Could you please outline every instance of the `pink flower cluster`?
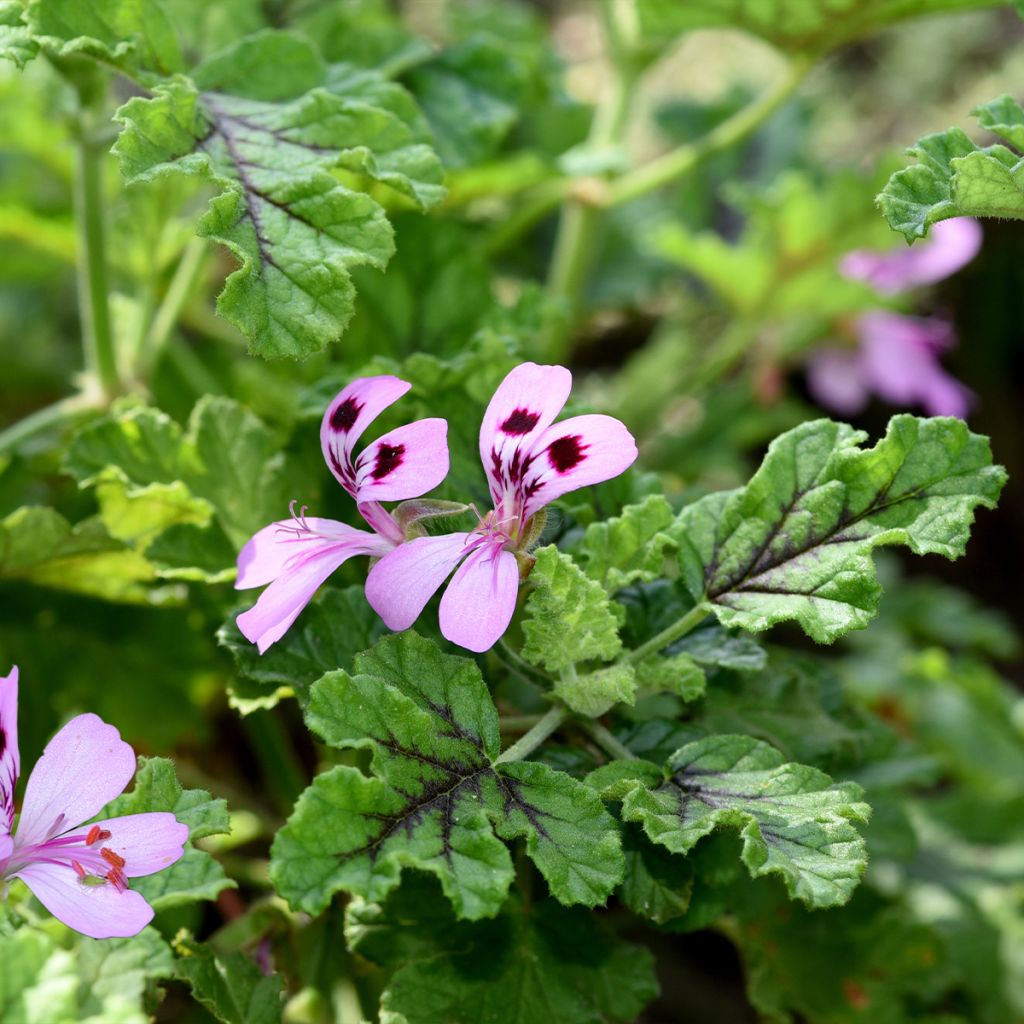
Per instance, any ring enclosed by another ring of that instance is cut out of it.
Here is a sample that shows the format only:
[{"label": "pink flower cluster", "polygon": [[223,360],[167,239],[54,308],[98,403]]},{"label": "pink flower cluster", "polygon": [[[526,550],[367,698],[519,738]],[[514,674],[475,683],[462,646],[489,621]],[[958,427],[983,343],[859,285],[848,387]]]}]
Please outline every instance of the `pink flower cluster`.
[{"label": "pink flower cluster", "polygon": [[118,731],[91,713],[72,718],[52,739],[29,777],[16,830],[14,826],[14,796],[20,770],[17,723],[18,671],[15,667],[7,677],[0,677],[0,890],[12,879],[21,879],[48,911],[72,929],[92,938],[129,937],[141,931],[154,916],[153,908],[128,885],[131,878],[154,874],[179,860],[190,831],[170,813],[154,812],[108,818],[86,824],[122,792],[135,773],[136,759],[132,748],[120,738]]},{"label": "pink flower cluster", "polygon": [[258,532],[239,553],[237,587],[241,589],[268,585],[254,606],[237,618],[239,629],[263,653],[284,634],[327,576],[354,554],[376,558],[366,583],[366,598],[391,630],[410,628],[430,599],[451,576],[439,607],[441,633],[452,642],[477,653],[488,650],[506,631],[515,610],[520,581],[530,563],[528,551],[541,531],[544,506],[572,490],[611,479],[629,467],[638,455],[634,439],[620,421],[606,415],[583,415],[555,422],[570,394],[572,377],[566,368],[525,363],[513,369],[499,386],[485,412],[479,436],[479,449],[493,504],[470,530],[430,536],[409,536],[397,518],[380,504],[419,498],[444,480],[449,466],[445,420],[426,419],[395,429],[354,455],[354,445],[371,421],[412,387],[394,376],[363,377],[342,390],[327,408],[321,424],[321,447],[332,473],[354,500],[370,531],[358,530],[336,521],[307,517],[303,510]]},{"label": "pink flower cluster", "polygon": [[[859,316],[855,323],[857,349],[825,348],[814,355],[808,365],[808,386],[815,399],[824,406],[846,416],[861,412],[872,394],[895,406],[921,406],[931,415],[965,417],[972,401],[971,391],[944,370],[938,358],[957,343],[950,324],[946,319],[913,317],[879,308]],[[839,266],[845,277],[866,281],[881,295],[896,296],[910,289],[942,280],[973,260],[981,245],[981,227],[969,217],[943,221],[933,227],[929,241],[911,248],[880,253],[866,250],[851,251]]]}]

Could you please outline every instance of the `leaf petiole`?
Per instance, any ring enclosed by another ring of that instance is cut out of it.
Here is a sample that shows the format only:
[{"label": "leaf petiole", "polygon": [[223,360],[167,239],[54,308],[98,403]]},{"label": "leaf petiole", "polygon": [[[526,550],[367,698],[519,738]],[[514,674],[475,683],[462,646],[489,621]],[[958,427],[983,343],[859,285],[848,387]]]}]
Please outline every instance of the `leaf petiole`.
[{"label": "leaf petiole", "polygon": [[655,654],[688,633],[703,621],[709,613],[709,609],[704,603],[700,603],[671,625],[635,649],[625,654],[621,660],[625,662],[637,662]]},{"label": "leaf petiole", "polygon": [[568,710],[564,707],[555,705],[546,712],[534,726],[515,743],[504,751],[494,762],[495,765],[523,760],[561,726],[568,716]]}]

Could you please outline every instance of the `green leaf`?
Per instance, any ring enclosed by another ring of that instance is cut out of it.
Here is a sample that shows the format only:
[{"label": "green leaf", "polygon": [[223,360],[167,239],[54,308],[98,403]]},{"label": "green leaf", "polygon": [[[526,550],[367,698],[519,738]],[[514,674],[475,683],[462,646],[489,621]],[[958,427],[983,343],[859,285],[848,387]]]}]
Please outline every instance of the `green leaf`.
[{"label": "green leaf", "polygon": [[239,675],[256,685],[247,687],[232,683],[232,700],[244,713],[273,705],[283,696],[295,695],[304,706],[308,702],[309,688],[326,672],[338,669],[351,670],[355,656],[368,648],[386,632],[384,625],[366,601],[363,586],[354,585],[342,590],[330,589],[311,603],[298,621],[278,643],[261,657],[253,644],[240,635],[233,615],[217,632],[218,643],[231,652]]},{"label": "green leaf", "polygon": [[851,821],[866,821],[869,811],[858,785],[834,782],[822,772],[806,765],[788,764],[777,750],[749,736],[712,736],[684,746],[669,758],[660,780],[653,786],[652,765],[646,762],[613,762],[593,772],[588,780],[608,798],[622,800],[622,819],[641,823],[649,838],[674,853],[688,853],[700,839],[723,826],[738,830],[743,841],[742,859],[754,878],[773,873],[781,875],[791,896],[817,908],[846,903],[866,868],[866,847]]},{"label": "green leaf", "polygon": [[183,857],[168,869],[132,881],[132,886],[157,910],[201,900],[213,900],[223,889],[235,887],[235,883],[227,878],[218,862],[191,844],[203,837],[230,832],[230,824],[225,801],[213,798],[204,790],[183,790],[175,775],[173,763],[165,758],[140,758],[140,765],[132,792],[121,796],[107,806],[99,817],[108,817],[156,811],[169,812],[190,829],[190,842]]},{"label": "green leaf", "polygon": [[987,439],[969,432],[963,421],[948,418],[922,419],[902,414],[891,419],[886,436],[869,450],[857,446],[867,435],[823,419],[804,424],[773,441],[761,466],[745,488],[709,496],[683,510],[676,525],[683,575],[694,598],[707,604],[722,624],[758,632],[784,620],[795,620],[815,641],[828,643],[852,629],[864,628],[877,609],[880,591],[870,553],[877,545],[904,544],[917,554],[937,553],[952,559],[963,553],[976,505],[993,508],[1005,480],[1005,471],[993,465]]},{"label": "green leaf", "polygon": [[687,860],[651,842],[637,825],[627,824],[623,831],[623,845],[626,861],[625,877],[618,895],[629,909],[660,924],[685,914],[689,907],[694,883],[694,871]]},{"label": "green leaf", "polygon": [[526,904],[513,896],[494,920],[476,923],[459,922],[442,913],[435,888],[412,876],[382,904],[354,900],[347,911],[346,934],[353,949],[361,955],[397,968],[381,1000],[382,1019],[397,1024],[487,1024],[508,1021],[511,1007],[519,1024],[631,1024],[657,992],[652,956],[645,949],[614,937],[591,913],[563,908],[549,898]]},{"label": "green leaf", "polygon": [[11,60],[18,68],[22,68],[38,53],[38,43],[33,39],[31,30],[24,20],[24,6],[21,0],[0,0],[0,59]]},{"label": "green leaf", "polygon": [[354,298],[351,270],[360,265],[384,268],[393,251],[392,230],[379,203],[354,185],[364,180],[384,185],[424,209],[443,198],[440,163],[408,121],[408,100],[397,103],[398,88],[367,72],[358,78],[324,77],[321,61],[310,45],[286,33],[264,32],[243,40],[210,59],[195,72],[194,82],[181,77],[157,86],[151,98],[133,98],[116,115],[124,127],[115,149],[128,182],[149,181],[171,173],[202,177],[221,190],[198,225],[198,234],[223,242],[242,265],[228,278],[217,309],[247,337],[252,351],[268,357],[305,357],[340,337],[352,315]]},{"label": "green leaf", "polygon": [[277,889],[294,907],[319,913],[338,889],[380,900],[398,884],[403,867],[416,867],[436,875],[460,917],[475,919],[497,913],[514,875],[511,859],[502,839],[525,838],[527,850],[561,903],[593,906],[604,902],[622,876],[622,855],[614,823],[588,789],[568,776],[537,762],[498,763],[498,716],[475,662],[442,654],[435,645],[411,632],[387,637],[355,661],[356,674],[329,672],[313,687],[306,722],[333,747],[370,749],[371,777],[343,764],[319,776],[300,799],[290,820],[277,834],[272,848],[271,877]]},{"label": "green leaf", "polygon": [[636,676],[639,687],[644,690],[657,693],[662,692],[673,693],[685,701],[695,700],[703,696],[706,688],[706,677],[704,671],[691,655],[684,653],[664,656],[657,655],[641,660],[636,666]]},{"label": "green leaf", "polygon": [[672,507],[663,495],[653,494],[637,504],[627,506],[620,516],[593,523],[586,529],[579,552],[584,571],[611,593],[637,581],[648,582],[666,574],[667,563],[677,544],[667,532],[674,518]]},{"label": "green leaf", "polygon": [[910,242],[927,234],[931,225],[946,218],[966,216],[1024,219],[1024,109],[1007,94],[976,108],[972,112],[982,126],[1012,145],[1017,152],[999,144],[979,148],[959,127],[925,136],[906,151],[919,162],[893,174],[878,198],[878,204],[892,229],[903,233]]},{"label": "green leaf", "polygon": [[170,950],[155,929],[147,928],[134,938],[97,941],[80,939],[74,951],[61,948],[46,933],[24,925],[18,931],[0,937],[0,1021],[4,1024],[51,1024],[78,1021],[94,1024],[145,1024],[151,1019],[143,1003],[153,980],[172,976],[173,960]]},{"label": "green leaf", "polygon": [[553,693],[573,711],[591,718],[600,717],[616,703],[634,704],[638,680],[637,673],[630,664],[616,664],[581,676],[568,671],[558,678],[553,685]]},{"label": "green leaf", "polygon": [[39,507],[25,507],[16,510],[0,522],[0,576],[122,602],[143,603],[148,600],[148,584],[154,580],[154,571],[144,558],[109,535],[102,523],[95,519],[87,520],[74,527],[53,509]]},{"label": "green leaf", "polygon": [[527,601],[523,630],[526,640],[521,653],[528,660],[553,672],[571,668],[581,661],[613,659],[621,650],[616,611],[603,588],[584,574],[571,558],[551,545],[536,551],[536,561],[529,578],[534,587]]},{"label": "green leaf", "polygon": [[88,4],[74,0],[33,0],[28,9],[32,31],[39,42],[60,57],[83,54],[114,65],[129,74],[144,72],[169,75],[182,69],[183,63],[177,36],[161,4],[155,0],[92,0]]},{"label": "green leaf", "polygon": [[684,5],[670,0],[639,0],[638,9],[640,31],[649,46],[660,49],[670,44],[678,35],[695,29],[713,27],[738,28],[765,40],[786,51],[819,55],[846,43],[868,36],[891,24],[913,17],[992,6],[992,0],[843,0],[839,4],[826,0],[802,0],[798,3],[789,3],[784,0],[692,0]]},{"label": "green leaf", "polygon": [[215,955],[209,947],[188,937],[180,937],[175,940],[177,974],[189,983],[197,1000],[224,1024],[275,1024],[281,1020],[282,980],[276,975],[266,976],[252,959],[238,952]]}]

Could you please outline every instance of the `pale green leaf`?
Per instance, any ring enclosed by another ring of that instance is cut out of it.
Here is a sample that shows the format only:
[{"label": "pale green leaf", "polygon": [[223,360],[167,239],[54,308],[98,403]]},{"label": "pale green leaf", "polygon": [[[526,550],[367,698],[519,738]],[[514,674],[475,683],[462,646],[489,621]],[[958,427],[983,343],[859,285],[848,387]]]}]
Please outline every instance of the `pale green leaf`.
[{"label": "pale green leaf", "polygon": [[[172,172],[206,178],[219,189],[197,231],[224,243],[242,265],[228,279],[217,309],[247,336],[252,350],[262,355],[302,357],[319,350],[342,334],[353,310],[352,268],[363,265],[384,268],[393,251],[392,230],[379,203],[357,187],[358,180],[379,181],[425,209],[442,198],[440,165],[432,150],[393,107],[394,91],[366,89],[367,73],[348,90],[346,80],[324,81],[321,61],[309,44],[289,34],[265,32],[241,41],[198,68],[192,81],[180,77],[156,87],[151,98],[133,98],[117,112],[124,129],[115,147],[128,182],[147,181]],[[340,170],[359,179],[351,185],[342,182]]]},{"label": "pale green leaf", "polygon": [[704,837],[723,826],[739,831],[743,844],[742,858],[753,877],[780,874],[791,896],[818,908],[846,903],[858,883],[867,863],[866,845],[852,822],[866,820],[871,810],[861,800],[862,790],[853,783],[835,783],[824,773],[808,765],[788,764],[777,750],[748,736],[711,736],[684,746],[670,757],[659,780],[654,778],[655,767],[647,762],[614,762],[593,772],[588,780],[610,799],[622,800],[622,819],[641,823],[648,838],[677,854],[686,854]]},{"label": "pale green leaf", "polygon": [[33,39],[31,30],[24,20],[24,4],[19,0],[0,0],[0,58],[11,61],[21,69],[38,53],[38,43]]},{"label": "pale green leaf", "polygon": [[817,642],[830,642],[851,629],[863,628],[876,612],[880,592],[870,551],[879,545],[904,544],[917,554],[937,553],[952,559],[963,553],[976,505],[993,508],[1005,480],[1005,471],[993,465],[987,439],[971,433],[962,421],[950,418],[922,419],[903,414],[892,419],[885,437],[872,449],[859,448],[866,435],[825,419],[806,423],[773,441],[763,463],[746,488],[710,496],[683,510],[675,527],[684,577],[695,599],[705,602],[723,624],[758,632],[784,620],[795,620]]},{"label": "pale green leaf", "polygon": [[705,672],[692,656],[686,653],[663,656],[657,655],[644,659],[636,664],[636,676],[639,687],[645,691],[673,693],[685,701],[696,700],[704,694],[706,687],[706,679]]},{"label": "pale green leaf", "polygon": [[593,718],[601,716],[617,703],[634,704],[638,680],[635,669],[629,664],[615,664],[580,676],[571,672],[564,673],[554,682],[553,693],[574,712]]}]

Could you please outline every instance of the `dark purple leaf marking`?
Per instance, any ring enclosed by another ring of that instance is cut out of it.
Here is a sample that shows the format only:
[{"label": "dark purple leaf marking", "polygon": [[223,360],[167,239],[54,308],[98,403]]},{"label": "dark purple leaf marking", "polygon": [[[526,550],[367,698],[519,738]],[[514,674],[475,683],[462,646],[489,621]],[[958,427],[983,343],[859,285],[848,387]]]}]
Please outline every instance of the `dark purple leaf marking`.
[{"label": "dark purple leaf marking", "polygon": [[515,436],[525,435],[534,429],[540,418],[540,414],[532,412],[524,408],[516,408],[506,419],[500,428],[505,434]]},{"label": "dark purple leaf marking", "polygon": [[556,471],[563,474],[574,468],[586,458],[585,449],[590,446],[580,444],[582,438],[578,435],[570,435],[554,440],[547,449],[548,458],[551,465]]}]

